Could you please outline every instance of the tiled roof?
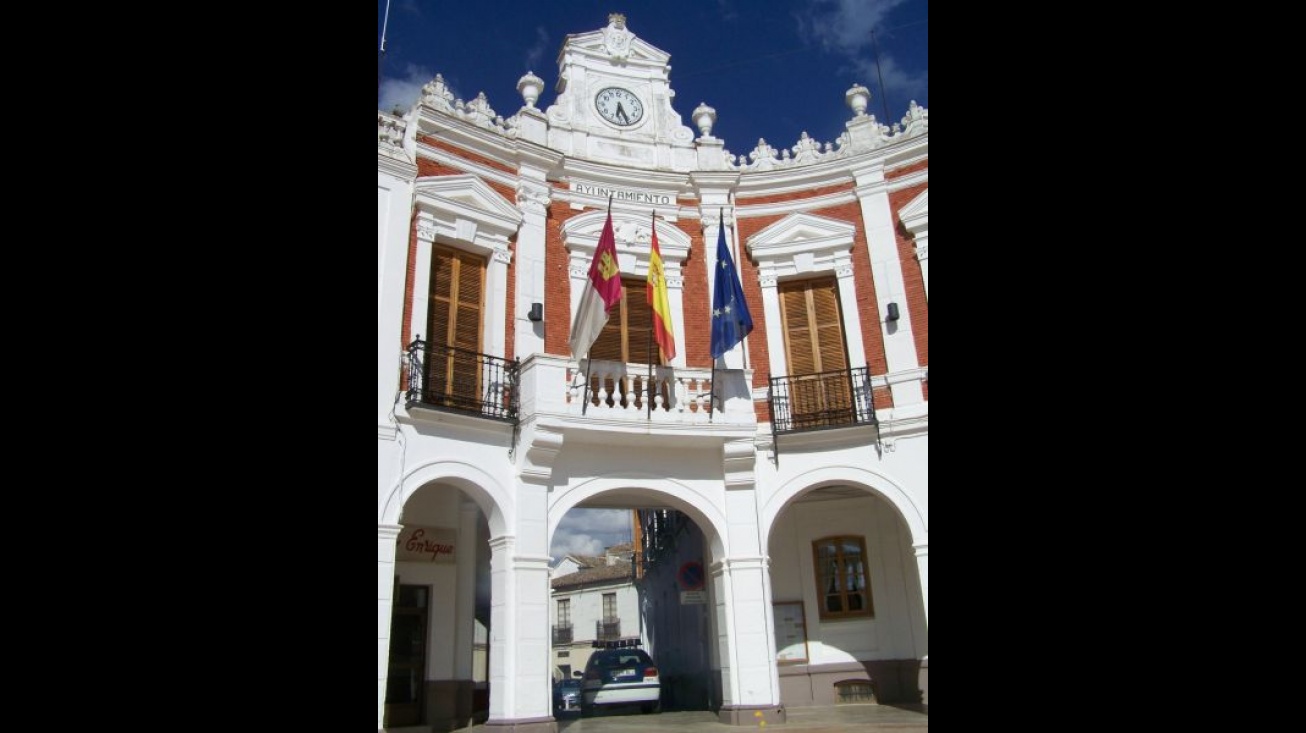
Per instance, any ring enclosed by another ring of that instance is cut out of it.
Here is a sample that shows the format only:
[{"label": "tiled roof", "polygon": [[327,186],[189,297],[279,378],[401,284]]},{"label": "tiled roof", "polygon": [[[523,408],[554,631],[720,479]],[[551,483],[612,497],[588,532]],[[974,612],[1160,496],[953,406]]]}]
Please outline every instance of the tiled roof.
[{"label": "tiled roof", "polygon": [[602,565],[597,567],[583,568],[558,578],[553,579],[551,584],[553,588],[574,587],[592,583],[605,582],[616,580],[628,579],[632,577],[632,569],[629,563],[624,562],[614,565]]}]

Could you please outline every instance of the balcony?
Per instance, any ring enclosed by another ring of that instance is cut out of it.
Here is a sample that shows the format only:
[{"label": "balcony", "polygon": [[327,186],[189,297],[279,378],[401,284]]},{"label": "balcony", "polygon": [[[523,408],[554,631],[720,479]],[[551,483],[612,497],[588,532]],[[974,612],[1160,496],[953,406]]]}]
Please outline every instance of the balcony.
[{"label": "balcony", "polygon": [[596,621],[596,633],[595,638],[599,641],[613,641],[621,638],[620,625],[620,619],[615,618],[606,618]]},{"label": "balcony", "polygon": [[552,642],[553,645],[569,644],[573,642],[573,627],[570,623],[563,625],[553,625]]},{"label": "balcony", "polygon": [[410,344],[407,353],[407,380],[406,408],[417,407],[472,415],[516,424],[518,418],[520,366],[518,362],[454,347],[434,344],[418,339]]},{"label": "balcony", "polygon": [[776,435],[854,426],[877,424],[869,367],[859,367],[852,369],[771,378],[770,383],[770,401],[773,431]]}]

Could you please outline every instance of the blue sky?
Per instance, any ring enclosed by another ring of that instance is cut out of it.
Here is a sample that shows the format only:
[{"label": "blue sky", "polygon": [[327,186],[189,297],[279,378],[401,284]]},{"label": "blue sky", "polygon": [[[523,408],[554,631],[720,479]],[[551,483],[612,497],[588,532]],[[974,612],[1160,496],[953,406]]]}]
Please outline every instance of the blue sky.
[{"label": "blue sky", "polygon": [[[546,81],[538,106],[543,109],[554,102],[558,72],[556,58],[566,35],[602,29],[611,11],[625,14],[630,32],[671,55],[670,83],[676,94],[673,107],[693,130],[689,114],[702,101],[716,109],[718,118],[712,135],[724,139],[727,150],[737,155],[752,151],[761,137],[777,149],[794,146],[803,131],[820,143],[834,142],[851,116],[843,95],[856,82],[873,92],[867,111],[889,125],[902,119],[911,100],[928,108],[928,0],[536,0],[500,0],[490,3],[436,0],[390,0],[379,110],[413,104],[422,85],[439,72],[458,98],[470,100],[483,91],[496,113],[508,118],[523,105],[515,84],[529,70]],[[386,0],[378,0],[377,46],[379,51]],[[878,45],[879,74],[874,51]]]},{"label": "blue sky", "polygon": [[[762,137],[777,150],[794,146],[804,130],[819,143],[834,142],[851,116],[843,95],[856,82],[873,93],[867,111],[889,125],[902,119],[911,100],[928,108],[928,0],[552,0],[475,2],[438,0],[390,0],[378,108],[390,112],[397,104],[407,109],[416,99],[422,85],[440,73],[457,98],[469,101],[482,91],[497,114],[508,118],[524,104],[515,85],[528,70],[545,80],[545,89],[536,105],[545,110],[554,100],[558,76],[557,55],[566,36],[605,28],[609,12],[624,13],[631,33],[671,55],[670,84],[676,95],[673,107],[692,130],[691,112],[702,101],[715,108],[718,118],[712,132],[733,155],[747,155]],[[562,521],[550,552],[556,558],[568,553],[599,554],[605,547],[631,540],[629,510],[572,510]],[[386,0],[378,0],[377,45],[379,51]]]}]

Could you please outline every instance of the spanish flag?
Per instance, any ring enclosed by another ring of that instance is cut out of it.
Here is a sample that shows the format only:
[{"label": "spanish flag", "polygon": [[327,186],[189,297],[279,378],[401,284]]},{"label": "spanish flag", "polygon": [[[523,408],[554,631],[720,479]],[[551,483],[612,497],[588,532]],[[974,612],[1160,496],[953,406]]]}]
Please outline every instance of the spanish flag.
[{"label": "spanish flag", "polygon": [[674,333],[662,261],[656,231],[656,215],[654,211],[653,217],[651,247],[646,292],[647,303],[652,307],[654,336],[661,350],[663,364],[668,363],[676,356]]}]

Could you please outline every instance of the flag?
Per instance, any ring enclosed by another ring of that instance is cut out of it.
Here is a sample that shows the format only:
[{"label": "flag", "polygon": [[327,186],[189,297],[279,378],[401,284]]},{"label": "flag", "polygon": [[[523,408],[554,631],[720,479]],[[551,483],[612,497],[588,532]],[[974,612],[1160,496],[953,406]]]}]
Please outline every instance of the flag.
[{"label": "flag", "polygon": [[570,344],[572,355],[578,359],[585,357],[607,322],[609,310],[621,299],[622,291],[609,201],[608,214],[588,274],[587,282],[571,329]]},{"label": "flag", "polygon": [[711,335],[711,354],[713,359],[718,358],[742,341],[753,329],[753,322],[724,236],[725,222],[722,214],[718,234],[717,257],[713,297]]},{"label": "flag", "polygon": [[653,219],[653,227],[646,293],[646,301],[652,308],[654,337],[661,350],[665,362],[670,362],[675,356],[675,339],[665,278],[656,231],[656,216],[654,212]]}]

